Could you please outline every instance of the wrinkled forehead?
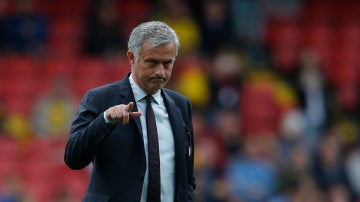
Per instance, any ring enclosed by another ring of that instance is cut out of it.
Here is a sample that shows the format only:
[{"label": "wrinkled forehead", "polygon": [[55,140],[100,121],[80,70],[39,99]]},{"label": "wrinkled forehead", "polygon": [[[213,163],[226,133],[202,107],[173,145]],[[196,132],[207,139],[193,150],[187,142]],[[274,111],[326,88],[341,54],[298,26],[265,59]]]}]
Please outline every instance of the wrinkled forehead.
[{"label": "wrinkled forehead", "polygon": [[174,61],[176,57],[176,48],[175,43],[170,43],[157,46],[153,46],[150,42],[143,44],[142,48],[140,52],[139,57],[145,60],[149,60],[164,61]]}]

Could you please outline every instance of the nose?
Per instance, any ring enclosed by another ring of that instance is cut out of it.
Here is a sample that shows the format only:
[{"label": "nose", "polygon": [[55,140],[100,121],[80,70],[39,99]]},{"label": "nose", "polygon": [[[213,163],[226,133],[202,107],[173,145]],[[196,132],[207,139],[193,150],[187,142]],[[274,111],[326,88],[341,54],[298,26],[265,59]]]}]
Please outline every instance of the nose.
[{"label": "nose", "polygon": [[155,70],[155,74],[157,75],[164,76],[165,74],[165,68],[163,64],[161,63],[159,63],[159,66],[158,64]]}]

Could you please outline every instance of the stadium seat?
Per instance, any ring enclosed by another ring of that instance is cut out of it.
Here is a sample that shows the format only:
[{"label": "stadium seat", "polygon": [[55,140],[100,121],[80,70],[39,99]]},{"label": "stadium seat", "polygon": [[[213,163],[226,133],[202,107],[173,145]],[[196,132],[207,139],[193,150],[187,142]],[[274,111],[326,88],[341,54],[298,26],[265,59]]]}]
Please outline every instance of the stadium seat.
[{"label": "stadium seat", "polygon": [[106,66],[103,59],[101,58],[82,58],[77,61],[76,66],[72,71],[71,78],[71,82],[72,88],[75,93],[78,97],[82,97],[82,96],[86,91],[99,85],[101,85],[107,82],[106,77]]},{"label": "stadium seat", "polygon": [[126,35],[138,24],[149,18],[150,14],[150,6],[148,1],[140,0],[127,0],[125,1],[119,1],[118,8],[121,20],[122,19],[127,19],[122,21],[123,27],[124,27],[124,31]]},{"label": "stadium seat", "polygon": [[54,20],[51,24],[50,30],[49,49],[54,55],[76,56],[80,53],[81,43],[81,39],[83,35],[83,21],[76,19],[69,19],[59,18],[61,19]]},{"label": "stadium seat", "polygon": [[302,35],[302,47],[308,49],[313,49],[319,56],[319,58],[321,62],[325,66],[329,65],[331,63],[332,53],[332,48],[334,40],[334,27],[330,24],[326,22],[310,22],[306,24],[305,24],[302,30],[303,30]]}]

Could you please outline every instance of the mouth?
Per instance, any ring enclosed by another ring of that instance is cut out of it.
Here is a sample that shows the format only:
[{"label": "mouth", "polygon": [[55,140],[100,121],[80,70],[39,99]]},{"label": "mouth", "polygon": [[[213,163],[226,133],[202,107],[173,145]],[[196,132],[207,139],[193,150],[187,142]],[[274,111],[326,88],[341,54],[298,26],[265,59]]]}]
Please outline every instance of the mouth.
[{"label": "mouth", "polygon": [[150,79],[151,82],[162,83],[166,82],[165,81],[165,79],[161,78],[154,78]]}]

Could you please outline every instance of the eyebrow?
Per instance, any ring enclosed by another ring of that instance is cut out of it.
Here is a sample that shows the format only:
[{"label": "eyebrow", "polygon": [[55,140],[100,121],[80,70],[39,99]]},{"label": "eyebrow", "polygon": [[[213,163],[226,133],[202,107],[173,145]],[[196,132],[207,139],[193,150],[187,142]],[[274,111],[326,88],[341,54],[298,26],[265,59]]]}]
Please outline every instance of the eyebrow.
[{"label": "eyebrow", "polygon": [[160,60],[152,58],[149,58],[144,60],[146,62],[153,62],[166,63],[170,63],[174,61],[174,59]]}]

